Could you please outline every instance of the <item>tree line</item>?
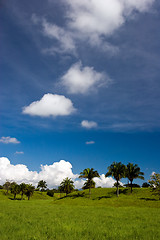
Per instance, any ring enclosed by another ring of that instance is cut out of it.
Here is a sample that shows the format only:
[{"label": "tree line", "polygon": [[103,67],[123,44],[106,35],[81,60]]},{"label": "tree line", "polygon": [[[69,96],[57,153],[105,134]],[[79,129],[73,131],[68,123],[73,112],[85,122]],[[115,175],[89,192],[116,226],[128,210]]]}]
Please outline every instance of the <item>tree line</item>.
[{"label": "tree line", "polygon": [[[22,201],[24,195],[26,195],[29,201],[30,198],[33,194],[35,190],[46,191],[47,191],[47,195],[52,196],[54,195],[54,192],[62,192],[66,193],[66,195],[70,193],[75,189],[73,180],[67,177],[61,182],[59,187],[57,188],[59,189],[47,189],[47,183],[43,180],[39,181],[36,190],[33,185],[29,184],[21,183],[19,186],[16,182],[12,182],[6,181],[6,183],[2,187],[6,190],[6,194],[8,194],[9,189],[13,195],[14,193],[14,199],[16,199],[16,194],[21,194],[21,199]],[[129,183],[124,186],[130,187],[132,194],[133,188],[136,184],[133,184],[134,179],[138,178],[144,180],[144,174],[145,173],[141,172],[140,168],[137,164],[129,163],[126,165],[120,162],[113,162],[109,167],[108,165],[108,170],[104,177],[107,177],[112,176],[116,181],[114,185],[116,188],[116,193],[118,198],[119,194],[120,180],[123,178],[127,178]],[[87,168],[80,172],[79,178],[85,178],[86,180],[82,189],[89,189],[89,195],[91,195],[91,188],[95,188],[95,183],[93,179],[93,178],[98,177],[100,177],[99,173],[95,170],[92,168]],[[152,190],[158,192],[156,193],[160,194],[160,174],[154,173],[151,177],[147,184],[147,182],[143,183],[142,187],[148,187],[150,186]]]}]

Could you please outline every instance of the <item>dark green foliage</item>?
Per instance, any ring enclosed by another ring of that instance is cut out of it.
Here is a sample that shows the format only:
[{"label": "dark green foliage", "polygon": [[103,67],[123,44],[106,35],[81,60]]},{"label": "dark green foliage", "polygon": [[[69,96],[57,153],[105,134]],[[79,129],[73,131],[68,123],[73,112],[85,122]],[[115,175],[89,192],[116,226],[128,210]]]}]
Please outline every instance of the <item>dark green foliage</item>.
[{"label": "dark green foliage", "polygon": [[25,194],[28,198],[29,201],[31,199],[29,198],[33,195],[35,187],[30,184],[27,184],[26,187]]},{"label": "dark green foliage", "polygon": [[[136,184],[132,184],[132,188],[140,188],[140,185]],[[126,184],[123,186],[130,187],[131,189],[131,184]]]},{"label": "dark green foliage", "polygon": [[47,188],[47,185],[45,181],[42,180],[38,182],[37,188],[40,188],[42,192],[43,191]]},{"label": "dark green foliage", "polygon": [[53,189],[51,190],[48,189],[47,191],[47,195],[51,197],[55,196],[54,195],[54,190]]},{"label": "dark green foliage", "polygon": [[85,185],[81,188],[84,189],[95,188],[95,182],[92,180],[89,181],[88,179],[84,184]]},{"label": "dark green foliage", "polygon": [[3,187],[4,186],[0,185],[0,189],[3,189]]},{"label": "dark green foliage", "polygon": [[16,199],[16,195],[20,193],[20,189],[21,190],[19,185],[17,183],[13,182],[12,181],[10,188],[12,194],[13,192],[14,196],[14,201]]},{"label": "dark green foliage", "polygon": [[3,187],[6,191],[6,195],[8,195],[8,191],[9,191],[11,186],[11,182],[7,181],[6,181],[4,185],[3,186]]},{"label": "dark green foliage", "polygon": [[71,193],[74,189],[74,185],[73,184],[74,182],[72,180],[67,177],[67,178],[62,181],[59,187],[60,192],[65,192],[67,194]]},{"label": "dark green foliage", "polygon": [[119,182],[121,178],[125,177],[125,165],[120,162],[114,162],[108,167],[108,171],[105,176],[106,177],[110,176],[114,177],[117,182],[117,198],[119,195]]},{"label": "dark green foliage", "polygon": [[23,198],[24,193],[25,194],[27,187],[28,186],[24,183],[21,183],[20,185],[21,199],[22,201]]},{"label": "dark green foliage", "polygon": [[85,184],[86,184],[86,185],[89,189],[89,193],[91,196],[91,189],[95,183],[93,180],[94,177],[100,177],[97,171],[95,171],[92,167],[91,169],[89,168],[85,169],[84,169],[82,173],[81,171],[79,178],[86,178],[87,180]]},{"label": "dark green foliage", "polygon": [[131,194],[132,192],[133,183],[132,185],[133,181],[133,180],[138,178],[143,180],[144,179],[143,174],[144,176],[144,173],[140,171],[140,169],[137,164],[129,163],[128,163],[126,167],[125,176],[129,179],[131,186]]},{"label": "dark green foliage", "polygon": [[142,185],[143,188],[147,188],[151,186],[150,185],[148,182],[144,182]]}]

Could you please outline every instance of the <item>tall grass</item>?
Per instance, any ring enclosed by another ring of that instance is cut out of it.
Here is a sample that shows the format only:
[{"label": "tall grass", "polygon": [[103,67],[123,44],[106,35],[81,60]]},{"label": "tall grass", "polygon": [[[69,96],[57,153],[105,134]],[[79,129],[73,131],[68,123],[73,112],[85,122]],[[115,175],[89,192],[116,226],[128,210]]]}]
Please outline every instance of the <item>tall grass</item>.
[{"label": "tall grass", "polygon": [[[73,193],[67,197],[57,198],[59,197],[52,198],[44,197],[46,193],[42,193],[43,198],[39,201],[37,196],[41,193],[35,193],[31,201],[24,200],[22,201],[7,200],[6,195],[0,202],[0,239],[3,240],[46,240],[69,240],[77,239],[90,240],[116,239],[121,240],[136,239],[145,240],[160,239],[160,201],[147,190],[139,189],[134,189],[133,196],[129,192],[125,193],[122,193],[118,199],[114,194],[114,189],[96,189],[92,191],[92,198],[89,199],[87,190],[82,192]],[[4,195],[1,193],[0,198]]]}]

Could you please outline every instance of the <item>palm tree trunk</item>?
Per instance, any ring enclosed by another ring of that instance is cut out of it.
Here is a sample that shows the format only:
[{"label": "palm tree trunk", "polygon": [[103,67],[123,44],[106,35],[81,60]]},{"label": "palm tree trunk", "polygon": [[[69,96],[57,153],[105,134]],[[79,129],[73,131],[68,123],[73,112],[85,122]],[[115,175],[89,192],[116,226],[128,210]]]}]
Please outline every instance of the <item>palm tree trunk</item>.
[{"label": "palm tree trunk", "polygon": [[91,196],[91,187],[89,187],[89,199]]},{"label": "palm tree trunk", "polygon": [[14,194],[14,201],[16,198],[16,194]]},{"label": "palm tree trunk", "polygon": [[117,179],[117,197],[119,197],[119,187],[118,184],[119,186],[119,181]]},{"label": "palm tree trunk", "polygon": [[132,192],[132,180],[131,182],[131,194]]}]

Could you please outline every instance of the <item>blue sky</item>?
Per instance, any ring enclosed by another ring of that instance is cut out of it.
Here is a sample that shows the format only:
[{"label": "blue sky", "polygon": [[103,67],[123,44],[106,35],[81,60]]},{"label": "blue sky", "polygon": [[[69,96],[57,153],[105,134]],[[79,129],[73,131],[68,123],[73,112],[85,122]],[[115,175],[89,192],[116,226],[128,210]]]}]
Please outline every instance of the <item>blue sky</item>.
[{"label": "blue sky", "polygon": [[[0,50],[1,54],[0,63],[0,104],[1,117],[0,126],[0,149],[1,165],[6,164],[7,158],[16,171],[17,163],[26,166],[31,171],[41,172],[40,164],[50,166],[63,159],[73,166],[69,176],[75,178],[77,174],[85,168],[92,167],[102,174],[107,172],[107,167],[114,161],[120,161],[126,164],[130,162],[137,163],[145,173],[145,180],[148,180],[151,173],[160,171],[159,161],[160,157],[160,83],[159,79],[160,71],[159,63],[160,49],[160,33],[159,29],[160,13],[160,3],[155,0],[146,0],[142,1],[134,0],[110,0],[74,1],[36,0],[31,3],[23,0],[18,0],[15,5],[12,0],[1,1],[0,8],[0,19],[1,23],[0,38]],[[1,182],[6,178],[9,170],[6,169]],[[64,171],[60,178],[64,178],[65,166]],[[65,165],[67,169],[71,169],[69,165]]]}]

